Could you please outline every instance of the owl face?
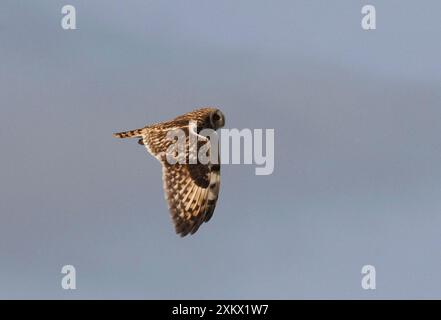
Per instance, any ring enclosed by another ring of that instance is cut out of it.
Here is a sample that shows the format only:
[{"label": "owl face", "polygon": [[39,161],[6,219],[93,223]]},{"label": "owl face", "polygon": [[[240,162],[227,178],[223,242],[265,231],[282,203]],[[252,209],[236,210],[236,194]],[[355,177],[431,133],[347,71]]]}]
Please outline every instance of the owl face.
[{"label": "owl face", "polygon": [[225,119],[224,114],[218,109],[216,109],[209,113],[209,122],[211,126],[214,130],[216,130],[223,127],[225,124]]}]

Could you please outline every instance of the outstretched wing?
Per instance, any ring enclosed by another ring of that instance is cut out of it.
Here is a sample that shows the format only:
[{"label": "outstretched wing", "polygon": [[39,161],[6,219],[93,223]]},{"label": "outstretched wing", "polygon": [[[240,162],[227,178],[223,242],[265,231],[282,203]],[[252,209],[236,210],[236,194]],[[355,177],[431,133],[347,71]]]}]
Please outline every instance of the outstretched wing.
[{"label": "outstretched wing", "polygon": [[168,203],[170,212],[174,223],[176,232],[182,236],[195,233],[203,222],[209,221],[214,211],[219,191],[220,176],[219,165],[215,171],[210,165],[196,164],[170,164],[163,161],[163,179],[165,196]]},{"label": "outstretched wing", "polygon": [[[186,147],[185,151],[186,163],[169,163],[166,158],[166,152],[173,142],[166,138],[167,131],[175,128],[150,128],[143,137],[142,142],[150,153],[151,153],[162,163],[163,177],[163,184],[165,195],[174,224],[176,232],[182,236],[195,233],[203,222],[207,222],[212,217],[218,197],[220,186],[220,165],[211,163],[203,164],[198,161],[194,164],[189,162],[190,157],[188,127],[182,127],[186,135]],[[206,147],[209,154],[211,147],[210,141],[205,141]],[[202,145],[198,144],[198,149]]]}]

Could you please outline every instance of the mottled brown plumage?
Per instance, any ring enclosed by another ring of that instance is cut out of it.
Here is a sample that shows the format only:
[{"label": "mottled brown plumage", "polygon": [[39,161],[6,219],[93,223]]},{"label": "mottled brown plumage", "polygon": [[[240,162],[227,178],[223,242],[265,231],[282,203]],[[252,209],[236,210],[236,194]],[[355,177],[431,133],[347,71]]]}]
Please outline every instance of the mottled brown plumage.
[{"label": "mottled brown plumage", "polygon": [[[196,125],[195,131],[197,135],[202,129],[211,129],[216,130],[224,125],[225,120],[221,111],[215,108],[201,108],[177,117],[173,120],[152,125],[143,128],[114,134],[115,137],[122,138],[139,137],[138,143],[145,146],[149,152],[161,162],[163,174],[163,186],[170,213],[174,223],[176,232],[182,236],[195,233],[203,222],[207,222],[212,216],[215,208],[220,186],[220,165],[212,163],[204,164],[195,158],[196,163],[189,162],[191,157],[189,135],[190,130],[189,124],[192,120]],[[166,153],[173,142],[167,138],[167,133],[176,129],[182,129],[186,136],[185,153],[186,163],[180,163],[170,164],[166,158]],[[209,153],[211,150],[211,145],[209,139],[198,136],[205,141],[197,144],[198,149],[207,142]]]}]

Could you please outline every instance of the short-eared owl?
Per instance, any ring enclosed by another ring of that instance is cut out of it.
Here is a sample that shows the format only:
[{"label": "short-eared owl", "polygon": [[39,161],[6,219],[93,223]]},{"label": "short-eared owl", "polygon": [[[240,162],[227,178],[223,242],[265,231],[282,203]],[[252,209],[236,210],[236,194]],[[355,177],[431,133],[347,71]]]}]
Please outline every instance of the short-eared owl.
[{"label": "short-eared owl", "polygon": [[[214,134],[217,129],[223,127],[225,123],[225,117],[219,109],[213,108],[201,108],[180,116],[170,121],[164,122],[125,132],[115,133],[114,136],[120,138],[129,138],[136,137],[140,138],[138,143],[145,146],[150,153],[159,160],[162,166],[164,192],[175,227],[176,232],[182,236],[195,233],[203,222],[207,222],[212,216],[215,208],[220,186],[220,163],[218,155],[216,161],[207,161],[203,162],[198,159],[191,161],[191,145],[190,135],[193,133],[198,139],[196,149],[202,149],[201,140],[208,154],[219,154],[217,150],[210,150],[218,147],[218,143],[211,143],[209,137],[198,134],[204,129],[211,129]],[[167,158],[171,145],[176,142],[169,138],[170,131],[180,130],[185,133],[185,145],[183,152],[187,161],[171,162]]]}]

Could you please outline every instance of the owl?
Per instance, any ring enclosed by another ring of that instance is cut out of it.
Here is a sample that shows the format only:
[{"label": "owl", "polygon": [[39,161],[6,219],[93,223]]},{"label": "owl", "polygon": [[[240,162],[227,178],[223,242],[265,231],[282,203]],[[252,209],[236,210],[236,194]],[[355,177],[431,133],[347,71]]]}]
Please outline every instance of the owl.
[{"label": "owl", "polygon": [[[173,120],[147,126],[142,128],[113,134],[116,138],[139,138],[138,143],[146,147],[147,151],[155,157],[162,164],[162,176],[164,193],[175,228],[176,233],[183,237],[189,234],[194,234],[203,222],[208,222],[212,216],[216,205],[220,188],[220,161],[217,155],[217,161],[190,161],[191,148],[190,133],[194,133],[199,139],[195,147],[199,149],[203,146],[209,153],[215,152],[219,156],[219,150],[211,150],[218,147],[218,143],[214,144],[210,138],[199,134],[203,129],[211,129],[214,134],[216,130],[224,126],[225,118],[222,112],[216,108],[208,107],[195,110],[177,117]],[[176,130],[180,130],[185,133],[184,147],[183,152],[187,161],[171,162],[167,160],[167,153],[174,141],[167,135]]]}]

